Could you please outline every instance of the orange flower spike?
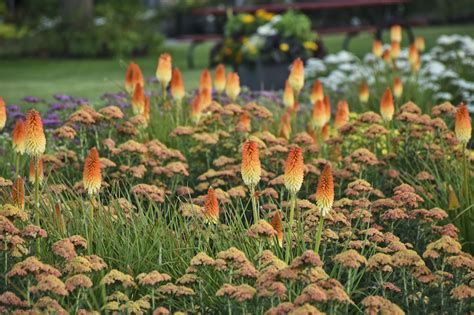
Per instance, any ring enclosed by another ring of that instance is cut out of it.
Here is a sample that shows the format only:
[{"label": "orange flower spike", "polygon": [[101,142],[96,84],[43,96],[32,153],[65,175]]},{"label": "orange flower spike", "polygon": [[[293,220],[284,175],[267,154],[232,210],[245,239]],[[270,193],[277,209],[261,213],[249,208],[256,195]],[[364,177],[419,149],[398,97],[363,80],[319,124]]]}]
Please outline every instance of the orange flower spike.
[{"label": "orange flower spike", "polygon": [[288,140],[290,139],[292,130],[291,121],[291,109],[289,109],[282,115],[280,125],[280,136]]},{"label": "orange flower spike", "polygon": [[395,109],[394,104],[392,93],[389,87],[387,87],[382,97],[380,104],[380,111],[382,118],[386,121],[391,121],[393,118],[394,113]]},{"label": "orange flower spike", "polygon": [[290,151],[287,158],[284,169],[284,182],[285,186],[289,192],[293,195],[297,194],[301,188],[303,182],[304,176],[304,166],[303,153],[301,147],[293,147]]},{"label": "orange flower spike", "polygon": [[150,120],[150,99],[149,97],[145,97],[144,107],[143,116],[145,119],[147,126]]},{"label": "orange flower spike", "polygon": [[218,201],[216,193],[214,189],[209,187],[208,192],[205,201],[204,207],[205,211],[205,215],[207,219],[213,223],[217,224],[219,220],[219,213],[220,213]]},{"label": "orange flower spike", "polygon": [[330,128],[329,123],[326,123],[322,129],[321,130],[321,138],[323,142],[327,141],[330,137]]},{"label": "orange flower spike", "polygon": [[391,46],[390,53],[391,55],[391,59],[397,59],[399,57],[401,49],[400,46],[400,42],[392,41]]},{"label": "orange flower spike", "polygon": [[191,103],[191,116],[192,120],[196,123],[199,122],[201,115],[202,111],[201,104],[201,97],[198,93],[193,99]]},{"label": "orange flower spike", "polygon": [[455,134],[459,141],[465,145],[470,141],[472,131],[471,120],[467,106],[461,103],[456,112],[455,121]]},{"label": "orange flower spike", "polygon": [[25,153],[25,147],[26,131],[26,127],[25,123],[22,119],[18,119],[16,122],[12,135],[12,140],[13,148],[16,153],[23,154]]},{"label": "orange flower spike", "polygon": [[402,39],[402,29],[400,25],[393,25],[390,30],[390,38],[392,42],[396,42],[400,43]]},{"label": "orange flower spike", "polygon": [[100,164],[100,158],[97,150],[94,146],[90,151],[84,163],[83,176],[83,184],[89,195],[93,195],[99,192],[101,186],[102,180]]},{"label": "orange flower spike", "polygon": [[329,122],[331,118],[331,108],[330,99],[328,95],[325,95],[324,97],[325,119],[325,123],[329,123]]},{"label": "orange flower spike", "polygon": [[382,58],[386,64],[390,65],[392,62],[392,56],[390,50],[391,49],[385,49],[382,55]]},{"label": "orange flower spike", "polygon": [[225,91],[226,83],[226,78],[225,67],[223,64],[219,64],[216,68],[215,70],[214,81],[214,86],[216,90],[219,95],[223,93]]},{"label": "orange flower spike", "polygon": [[210,89],[206,88],[205,88],[200,91],[200,104],[201,110],[203,110],[207,108],[212,102],[212,93]]},{"label": "orange flower spike", "polygon": [[311,93],[310,98],[312,104],[316,103],[316,101],[325,99],[324,98],[324,89],[322,84],[320,80],[316,80],[313,85]]},{"label": "orange flower spike", "polygon": [[145,99],[144,90],[142,86],[138,84],[138,85],[135,86],[135,88],[131,104],[132,104],[132,110],[134,114],[142,114],[144,113]]},{"label": "orange flower spike", "polygon": [[226,93],[228,97],[233,101],[231,102],[235,102],[237,98],[240,93],[240,79],[237,73],[231,71],[228,75],[227,79],[226,88]]},{"label": "orange flower spike", "polygon": [[133,63],[130,63],[127,69],[125,79],[125,88],[128,93],[131,94],[134,92],[134,87],[138,84],[144,86],[144,79],[141,70],[137,64],[132,62]]},{"label": "orange flower spike", "polygon": [[421,36],[417,36],[415,39],[415,45],[418,51],[422,51],[421,52],[425,50],[425,41],[424,37]]},{"label": "orange flower spike", "polygon": [[304,66],[303,61],[299,58],[298,58],[293,62],[292,66],[288,81],[291,86],[297,94],[303,89],[304,85]]},{"label": "orange flower spike", "polygon": [[239,117],[239,122],[238,127],[239,125],[239,131],[244,132],[250,132],[251,130],[251,119],[249,115],[245,112],[242,112]]},{"label": "orange flower spike", "polygon": [[208,69],[206,69],[201,72],[199,84],[199,89],[200,93],[203,89],[207,89],[211,91],[212,93],[212,80],[211,75]]},{"label": "orange flower spike", "polygon": [[317,187],[316,198],[317,204],[321,212],[321,215],[324,217],[328,214],[331,209],[333,205],[334,199],[334,184],[333,179],[332,168],[330,164],[326,164],[322,172],[318,181]]},{"label": "orange flower spike", "polygon": [[12,188],[12,200],[14,205],[23,210],[25,206],[25,199],[24,182],[23,180],[19,175],[14,182]]},{"label": "orange flower spike", "polygon": [[419,52],[415,44],[411,44],[408,48],[408,59],[411,65],[414,65],[419,59]]},{"label": "orange flower spike", "polygon": [[373,41],[372,53],[376,56],[380,58],[381,56],[382,58],[383,50],[383,45],[381,41],[376,39],[376,40]]},{"label": "orange flower spike", "polygon": [[368,84],[366,82],[362,82],[359,87],[359,99],[361,103],[367,103],[369,99],[370,95]]},{"label": "orange flower spike", "polygon": [[334,125],[334,126],[337,130],[349,122],[349,109],[347,101],[343,100],[339,102],[337,106],[337,111],[335,116]]},{"label": "orange flower spike", "polygon": [[5,127],[7,119],[7,113],[5,103],[2,97],[0,97],[0,131]]},{"label": "orange flower spike", "polygon": [[46,139],[43,128],[43,124],[39,113],[35,110],[29,110],[26,117],[25,138],[25,152],[30,156],[34,157],[38,157],[44,153],[46,146]]},{"label": "orange flower spike", "polygon": [[398,77],[397,76],[394,80],[393,86],[394,96],[398,99],[402,96],[403,92],[403,85],[401,79]]},{"label": "orange flower spike", "polygon": [[[33,184],[34,186],[35,182],[35,164],[33,160],[30,160],[29,171],[29,182]],[[41,186],[42,183],[44,178],[43,161],[44,160],[40,159],[38,161],[38,169],[39,167],[38,176],[38,181]]]},{"label": "orange flower spike", "polygon": [[181,102],[185,95],[185,88],[181,73],[179,69],[178,68],[174,68],[172,76],[171,83],[170,91],[173,98],[177,103],[181,103]]},{"label": "orange flower spike", "polygon": [[324,103],[324,101],[319,100],[314,104],[312,114],[312,123],[314,127],[319,128],[319,129],[323,127],[326,122],[326,107]]},{"label": "orange flower spike", "polygon": [[172,78],[172,59],[171,55],[167,53],[162,53],[164,54],[161,54],[158,60],[158,64],[156,72],[156,77],[163,87],[167,87],[170,82]]},{"label": "orange flower spike", "polygon": [[295,101],[294,97],[294,93],[293,88],[292,88],[287,80],[285,83],[285,86],[283,96],[283,103],[286,108],[292,109],[294,106]]},{"label": "orange flower spike", "polygon": [[245,184],[250,187],[255,187],[260,180],[261,176],[261,161],[260,163],[258,144],[254,141],[249,140],[244,143],[242,150],[242,157],[241,172],[242,178]]},{"label": "orange flower spike", "polygon": [[271,225],[276,232],[277,232],[276,237],[277,237],[278,245],[281,247],[283,247],[283,227],[280,213],[278,212],[276,212],[272,218],[271,223]]}]

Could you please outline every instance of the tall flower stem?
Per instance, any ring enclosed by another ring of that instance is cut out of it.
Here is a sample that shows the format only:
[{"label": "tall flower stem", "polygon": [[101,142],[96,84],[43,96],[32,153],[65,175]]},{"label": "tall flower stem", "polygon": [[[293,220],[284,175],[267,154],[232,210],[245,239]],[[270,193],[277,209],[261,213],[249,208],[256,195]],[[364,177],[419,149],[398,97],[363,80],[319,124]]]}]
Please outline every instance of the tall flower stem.
[{"label": "tall flower stem", "polygon": [[290,199],[290,209],[289,220],[287,229],[286,248],[285,260],[288,264],[290,257],[291,248],[292,242],[292,229],[294,221],[294,215],[296,204],[296,194],[292,193]]},{"label": "tall flower stem", "polygon": [[[41,157],[37,156],[32,158],[35,166],[35,172],[34,193],[35,213],[35,223],[39,228],[40,224],[39,205],[39,164],[40,158]],[[39,237],[36,241],[36,249],[38,256],[40,253],[40,239]]]},{"label": "tall flower stem", "polygon": [[388,155],[391,151],[391,134],[390,136],[391,130],[391,122],[389,121],[386,123],[387,127],[387,131],[388,131],[386,135],[386,139],[387,153]]},{"label": "tall flower stem", "polygon": [[20,153],[16,153],[15,161],[15,165],[16,177],[15,177],[16,179],[19,175],[20,169],[20,165],[21,155]]},{"label": "tall flower stem", "polygon": [[253,214],[254,223],[257,223],[259,219],[259,216],[257,208],[257,201],[255,195],[255,187],[256,186],[252,185],[248,188],[250,188],[251,198]]},{"label": "tall flower stem", "polygon": [[163,101],[163,104],[167,99],[167,89],[165,84],[162,84]]},{"label": "tall flower stem", "polygon": [[315,251],[317,255],[319,252],[321,238],[323,226],[324,220],[324,216],[321,215],[320,218],[318,226],[317,235],[316,233],[316,238]]}]

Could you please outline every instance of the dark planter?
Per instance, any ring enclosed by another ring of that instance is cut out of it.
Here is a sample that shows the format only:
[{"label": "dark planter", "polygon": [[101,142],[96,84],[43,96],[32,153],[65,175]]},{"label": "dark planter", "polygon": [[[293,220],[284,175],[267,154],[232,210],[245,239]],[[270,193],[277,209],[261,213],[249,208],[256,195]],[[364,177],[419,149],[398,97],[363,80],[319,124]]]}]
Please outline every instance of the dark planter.
[{"label": "dark planter", "polygon": [[255,63],[238,64],[237,71],[239,75],[241,85],[246,86],[251,90],[255,91],[258,90],[279,90],[284,88],[285,82],[289,75],[290,64],[282,64],[257,62]]}]

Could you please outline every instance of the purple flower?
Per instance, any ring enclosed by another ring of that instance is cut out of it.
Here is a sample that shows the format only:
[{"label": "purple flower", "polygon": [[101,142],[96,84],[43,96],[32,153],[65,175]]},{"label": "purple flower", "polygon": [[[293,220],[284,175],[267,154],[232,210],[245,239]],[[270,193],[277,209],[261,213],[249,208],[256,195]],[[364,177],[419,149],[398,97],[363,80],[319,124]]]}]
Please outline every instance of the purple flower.
[{"label": "purple flower", "polygon": [[72,99],[72,97],[67,95],[57,94],[53,96],[55,97],[54,98],[59,101],[64,101],[62,102],[71,101]]},{"label": "purple flower", "polygon": [[23,101],[30,103],[38,103],[43,101],[43,100],[37,97],[31,96],[27,96],[23,98]]},{"label": "purple flower", "polygon": [[14,112],[9,114],[9,117],[12,121],[16,121],[18,119],[25,119],[25,117],[26,117],[24,113],[20,112]]},{"label": "purple flower", "polygon": [[9,105],[8,107],[7,105],[7,110],[9,113],[20,112],[21,110],[20,106],[16,105]]}]

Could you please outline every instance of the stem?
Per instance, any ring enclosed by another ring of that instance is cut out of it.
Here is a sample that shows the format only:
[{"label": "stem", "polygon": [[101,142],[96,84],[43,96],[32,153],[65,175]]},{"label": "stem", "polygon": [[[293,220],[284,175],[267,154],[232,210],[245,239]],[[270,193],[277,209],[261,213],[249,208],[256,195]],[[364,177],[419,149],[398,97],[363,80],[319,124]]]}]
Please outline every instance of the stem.
[{"label": "stem", "polygon": [[250,188],[251,197],[253,214],[254,223],[257,223],[259,218],[259,216],[257,208],[257,202],[255,196],[255,187],[256,186],[252,185],[248,188]]},{"label": "stem", "polygon": [[16,164],[15,162],[16,166],[15,164],[16,177],[15,177],[16,179],[19,175],[20,170],[20,166],[21,154],[19,153],[16,154]]},{"label": "stem", "polygon": [[290,199],[290,209],[289,222],[287,230],[286,247],[286,251],[285,260],[288,264],[289,261],[291,249],[292,241],[292,228],[294,220],[294,212],[296,205],[296,194],[292,193]]},{"label": "stem", "polygon": [[324,216],[321,215],[320,217],[317,234],[316,236],[316,240],[315,251],[317,255],[319,252],[320,243],[321,239],[322,230],[323,228]]},{"label": "stem", "polygon": [[[35,222],[38,227],[40,226],[39,207],[39,161],[40,157],[38,156],[39,157],[34,157],[35,171],[34,195],[35,209]],[[37,238],[36,242],[36,246],[37,254],[39,255],[41,250],[40,249],[40,238]]]}]

